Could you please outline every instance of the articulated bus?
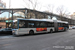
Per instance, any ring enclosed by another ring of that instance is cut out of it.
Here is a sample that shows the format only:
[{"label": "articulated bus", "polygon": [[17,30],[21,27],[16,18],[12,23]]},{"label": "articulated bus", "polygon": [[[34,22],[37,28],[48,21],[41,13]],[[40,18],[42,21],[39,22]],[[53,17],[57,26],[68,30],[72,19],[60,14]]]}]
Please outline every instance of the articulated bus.
[{"label": "articulated bus", "polygon": [[52,32],[50,33],[57,31],[64,31],[68,30],[68,22],[55,20],[47,19],[18,19],[14,22],[12,32],[13,35],[17,35],[30,34],[39,33],[48,32]]}]

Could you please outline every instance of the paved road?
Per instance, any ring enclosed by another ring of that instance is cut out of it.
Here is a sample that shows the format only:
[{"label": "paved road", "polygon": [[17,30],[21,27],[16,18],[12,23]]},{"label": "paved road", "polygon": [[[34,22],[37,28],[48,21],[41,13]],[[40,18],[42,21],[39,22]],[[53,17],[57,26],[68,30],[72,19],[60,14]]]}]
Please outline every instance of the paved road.
[{"label": "paved road", "polygon": [[[75,30],[71,30],[64,32],[60,32],[49,34],[50,33],[46,34],[42,34],[32,35],[26,35],[17,37],[13,37],[12,35],[5,36],[1,36],[0,39],[0,50],[75,50]],[[5,37],[5,38],[4,39],[4,37]]]}]

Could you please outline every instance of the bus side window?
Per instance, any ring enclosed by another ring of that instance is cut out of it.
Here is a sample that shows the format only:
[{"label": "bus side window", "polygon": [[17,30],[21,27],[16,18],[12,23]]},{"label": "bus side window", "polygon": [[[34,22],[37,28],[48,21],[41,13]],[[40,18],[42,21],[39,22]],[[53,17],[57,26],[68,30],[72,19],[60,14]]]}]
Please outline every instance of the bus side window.
[{"label": "bus side window", "polygon": [[40,23],[38,22],[36,22],[36,27],[40,27]]},{"label": "bus side window", "polygon": [[41,22],[40,25],[40,27],[47,27],[47,26],[46,22]]},{"label": "bus side window", "polygon": [[30,28],[34,28],[35,27],[35,23],[33,22],[28,22],[28,27]]},{"label": "bus side window", "polygon": [[47,26],[47,27],[51,27],[51,23],[49,22]]},{"label": "bus side window", "polygon": [[58,26],[61,26],[61,23],[58,23]]},{"label": "bus side window", "polygon": [[51,26],[52,27],[54,27],[54,23],[52,21]]}]

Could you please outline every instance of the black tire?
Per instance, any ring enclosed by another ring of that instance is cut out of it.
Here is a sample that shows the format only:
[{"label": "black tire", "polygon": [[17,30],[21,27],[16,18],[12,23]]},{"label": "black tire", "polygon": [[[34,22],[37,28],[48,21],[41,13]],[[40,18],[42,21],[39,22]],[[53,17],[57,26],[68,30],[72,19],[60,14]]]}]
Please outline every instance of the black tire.
[{"label": "black tire", "polygon": [[66,31],[66,29],[63,30]]},{"label": "black tire", "polygon": [[11,34],[15,37],[16,37],[20,36],[15,34],[15,33]]},{"label": "black tire", "polygon": [[66,31],[67,31],[67,27],[66,29],[63,30]]},{"label": "black tire", "polygon": [[50,33],[53,33],[53,30],[51,28]]},{"label": "black tire", "polygon": [[29,34],[32,35],[34,34],[34,31],[29,31]]}]

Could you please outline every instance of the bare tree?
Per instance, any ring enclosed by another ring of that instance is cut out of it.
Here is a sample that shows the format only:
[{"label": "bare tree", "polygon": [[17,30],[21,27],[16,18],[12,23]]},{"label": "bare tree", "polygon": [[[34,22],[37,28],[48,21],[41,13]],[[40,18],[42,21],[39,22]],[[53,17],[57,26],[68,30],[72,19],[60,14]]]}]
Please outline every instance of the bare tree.
[{"label": "bare tree", "polygon": [[59,8],[58,6],[56,10],[59,15],[62,16],[68,15],[69,13],[67,10],[64,6],[60,6]]},{"label": "bare tree", "polygon": [[56,9],[57,10],[57,14],[60,15],[60,20],[62,20],[63,15],[64,17],[68,17],[69,18],[70,11],[69,13],[66,8],[63,6],[61,6]]},{"label": "bare tree", "polygon": [[32,7],[33,10],[40,9],[41,5],[38,1],[39,0],[23,0],[25,4],[24,7],[27,8],[31,9]]},{"label": "bare tree", "polygon": [[49,3],[46,7],[49,12],[53,13],[54,11],[54,5],[50,4]]}]

